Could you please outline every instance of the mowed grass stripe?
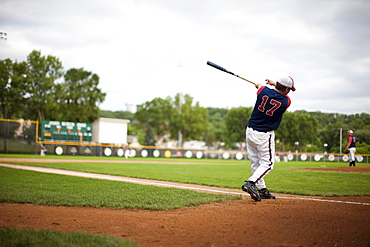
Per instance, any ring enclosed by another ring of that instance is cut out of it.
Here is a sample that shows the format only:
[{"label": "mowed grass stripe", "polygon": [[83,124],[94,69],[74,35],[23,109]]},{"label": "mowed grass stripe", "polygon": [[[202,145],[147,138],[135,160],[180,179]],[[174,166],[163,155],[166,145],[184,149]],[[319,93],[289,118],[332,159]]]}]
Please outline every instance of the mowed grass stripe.
[{"label": "mowed grass stripe", "polygon": [[[250,168],[246,161],[245,165],[214,165],[188,164],[184,165],[180,164],[144,164],[134,164],[126,163],[122,164],[112,163],[94,163],[92,161],[87,163],[49,163],[11,162],[13,163],[77,171],[121,176],[184,183],[203,185],[223,188],[240,189],[241,184],[251,175]],[[318,168],[322,167],[329,168],[342,167],[347,164],[335,162],[280,162],[275,164],[275,168],[265,178],[268,187],[271,192],[315,196],[370,196],[370,172],[340,172],[330,171],[308,170],[304,168]]]},{"label": "mowed grass stripe", "polygon": [[25,203],[49,205],[74,206],[97,207],[138,209],[155,210],[168,210],[193,206],[221,201],[241,199],[240,197],[202,193],[188,190],[184,190],[173,188],[165,188],[120,182],[104,180],[76,177],[63,175],[51,174],[0,167],[0,202]]}]

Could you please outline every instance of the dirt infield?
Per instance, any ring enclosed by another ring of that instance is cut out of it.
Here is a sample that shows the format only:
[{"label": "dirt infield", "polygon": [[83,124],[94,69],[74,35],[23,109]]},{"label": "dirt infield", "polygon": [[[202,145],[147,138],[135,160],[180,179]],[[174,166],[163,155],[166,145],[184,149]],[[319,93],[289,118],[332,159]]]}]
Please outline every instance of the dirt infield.
[{"label": "dirt infield", "polygon": [[0,227],[7,226],[23,229],[49,229],[67,232],[81,231],[112,236],[134,240],[142,247],[151,246],[370,246],[370,197],[332,198],[309,197],[281,195],[275,200],[264,200],[260,202],[253,202],[248,195],[244,195],[242,200],[203,205],[194,207],[163,212],[144,210],[118,210],[103,208],[71,207],[0,203]]}]

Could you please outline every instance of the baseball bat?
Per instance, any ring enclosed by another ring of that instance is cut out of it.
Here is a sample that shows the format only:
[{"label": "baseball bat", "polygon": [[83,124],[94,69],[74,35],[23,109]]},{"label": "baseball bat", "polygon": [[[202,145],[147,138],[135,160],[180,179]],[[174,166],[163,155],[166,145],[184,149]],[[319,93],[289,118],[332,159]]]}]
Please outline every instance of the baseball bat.
[{"label": "baseball bat", "polygon": [[207,63],[208,65],[213,67],[222,71],[230,74],[235,76],[248,82],[251,83],[256,86],[257,84],[240,76],[233,73],[234,72],[229,71],[226,69],[216,64],[209,61],[207,61]]}]

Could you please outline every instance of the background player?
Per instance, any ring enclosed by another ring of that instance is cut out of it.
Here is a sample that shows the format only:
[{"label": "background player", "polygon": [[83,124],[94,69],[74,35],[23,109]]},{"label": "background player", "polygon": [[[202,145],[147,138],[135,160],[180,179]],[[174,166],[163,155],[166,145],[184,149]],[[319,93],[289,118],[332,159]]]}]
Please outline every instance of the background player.
[{"label": "background player", "polygon": [[274,89],[258,84],[256,85],[257,91],[257,98],[252,115],[248,123],[246,133],[247,149],[249,158],[251,161],[251,166],[252,176],[242,186],[242,190],[248,192],[255,201],[259,201],[262,199],[275,199],[276,197],[269,192],[265,184],[264,177],[272,170],[274,165],[275,145],[274,143],[275,135],[274,131],[279,127],[283,114],[290,105],[292,100],[287,96],[290,90],[295,91],[294,80],[290,77],[285,77],[276,82],[266,79],[268,85],[274,86]]},{"label": "background player", "polygon": [[347,132],[348,136],[348,141],[347,145],[345,149],[345,153],[349,153],[349,166],[356,166],[355,161],[356,143],[356,139],[354,135],[353,137],[353,132],[352,130],[348,130]]}]

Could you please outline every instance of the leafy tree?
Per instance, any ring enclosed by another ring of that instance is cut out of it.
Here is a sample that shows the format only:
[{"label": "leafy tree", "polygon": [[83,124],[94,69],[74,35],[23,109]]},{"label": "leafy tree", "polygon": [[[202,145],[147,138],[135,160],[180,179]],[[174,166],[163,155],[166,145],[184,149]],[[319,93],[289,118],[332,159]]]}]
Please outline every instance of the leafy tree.
[{"label": "leafy tree", "polygon": [[[193,98],[187,94],[183,96],[181,94],[177,94],[173,102],[176,109],[172,118],[171,131],[171,136],[176,136],[177,133],[180,132],[183,140],[197,140],[201,139],[202,135],[206,133],[208,121],[208,109],[200,107],[199,102],[197,102],[193,106]],[[184,102],[180,101],[184,100]]]},{"label": "leafy tree", "polygon": [[10,59],[0,60],[0,102],[1,112],[3,116],[3,118],[8,118],[8,113],[10,105],[11,104],[15,102],[11,100],[10,88],[12,86],[10,85],[11,81],[12,67],[12,62]]},{"label": "leafy tree", "polygon": [[317,136],[318,122],[316,119],[308,114],[298,114],[298,119],[297,123],[298,127],[298,131],[297,135],[299,142],[299,149],[300,151],[305,150],[307,146],[308,147],[321,144]]},{"label": "leafy tree", "polygon": [[13,62],[9,59],[0,61],[0,107],[2,118],[13,118],[36,119],[41,122],[45,119],[80,122],[92,122],[98,117],[99,111],[98,105],[104,101],[106,94],[101,92],[98,87],[99,79],[98,75],[92,73],[81,69],[71,69],[64,75],[62,64],[59,59],[53,56],[42,56],[40,51],[33,50],[28,56],[26,62]]},{"label": "leafy tree", "polygon": [[[12,100],[10,91],[11,85],[10,86],[11,80],[12,66],[12,62],[10,59],[0,60],[0,105],[1,111],[3,118],[8,118],[9,116],[9,109],[15,102]],[[0,137],[2,137],[4,141],[4,152],[8,152],[8,146],[7,142],[8,136],[8,123],[4,122],[5,123],[0,123],[2,128],[1,127]]]},{"label": "leafy tree", "polygon": [[28,91],[28,105],[27,118],[32,119],[37,119],[41,122],[47,118],[51,120],[53,111],[56,107],[57,102],[55,100],[55,82],[62,77],[63,73],[62,68],[63,70],[62,64],[59,59],[53,56],[41,56],[41,52],[34,50],[29,55],[27,58],[28,70],[29,68],[28,78],[30,83],[30,87]]},{"label": "leafy tree", "polygon": [[315,118],[318,122],[318,128],[321,129],[325,127],[327,125],[332,123],[343,122],[344,122],[345,116],[347,115],[336,113],[323,113],[318,111],[314,112],[309,112],[302,110],[298,111],[295,111],[295,113],[302,114],[308,114]]},{"label": "leafy tree", "polygon": [[[0,114],[4,119],[13,118],[21,118],[24,110],[25,102],[25,98],[27,91],[28,87],[27,78],[27,65],[24,61],[20,63],[16,62],[13,63],[9,58],[4,60],[0,60]],[[4,152],[8,153],[8,134],[14,132],[9,132],[9,127],[7,122],[4,122],[4,125],[1,129],[0,135],[2,135],[4,139]]]},{"label": "leafy tree", "polygon": [[276,150],[279,150],[284,151],[288,149],[292,149],[294,147],[294,143],[300,140],[298,135],[299,129],[299,125],[297,124],[298,120],[298,115],[290,112],[285,112],[282,119],[281,123],[279,127],[276,131],[276,141],[278,145],[276,146]]},{"label": "leafy tree", "polygon": [[229,110],[225,116],[225,121],[227,137],[224,142],[230,147],[235,147],[235,143],[244,142],[245,142],[246,135],[245,137],[246,132],[246,128],[253,109],[250,107],[248,108],[244,107],[241,107],[237,108],[233,108]]},{"label": "leafy tree", "polygon": [[359,154],[369,154],[370,152],[370,144],[364,143],[359,143],[356,147],[356,153]]},{"label": "leafy tree", "polygon": [[216,142],[223,141],[224,141],[227,134],[224,118],[228,111],[227,109],[219,108],[207,108],[209,117],[208,118],[208,126],[206,134],[204,136],[204,140],[208,146],[213,146]]},{"label": "leafy tree", "polygon": [[[337,123],[330,123],[320,130],[318,130],[318,136],[321,141],[322,144],[326,143],[327,144],[328,144],[327,150],[330,152],[340,152],[340,142],[344,143],[346,139],[346,135],[344,130],[343,132],[343,129],[345,129],[345,125],[343,123],[339,122]],[[340,139],[340,129],[342,129],[342,135],[342,139]]]},{"label": "leafy tree", "polygon": [[317,137],[317,129],[318,123],[316,119],[308,114],[301,114],[289,112],[284,112],[283,118],[279,127],[276,131],[277,149],[284,151],[288,149],[293,149],[297,148],[301,150],[305,149],[308,144],[308,147],[319,143],[319,139]]},{"label": "leafy tree", "polygon": [[193,98],[188,95],[184,95],[184,99],[181,94],[177,94],[174,99],[167,97],[166,99],[156,98],[149,102],[137,106],[137,112],[135,113],[135,117],[146,134],[144,145],[149,145],[162,140],[165,138],[170,139],[179,139],[179,133],[181,133],[183,140],[201,139],[203,134],[206,132],[207,128],[208,110],[199,106],[198,102],[193,106]]},{"label": "leafy tree", "polygon": [[99,117],[110,118],[124,119],[128,119],[132,121],[134,118],[134,113],[127,111],[114,111],[100,110],[99,113]]},{"label": "leafy tree", "polygon": [[135,117],[139,122],[140,125],[143,129],[146,134],[146,138],[145,145],[153,145],[154,141],[158,141],[160,138],[164,138],[166,136],[170,136],[170,127],[173,115],[174,115],[175,109],[174,109],[170,98],[165,99],[159,98],[154,98],[153,100],[137,106],[137,112],[135,113]]},{"label": "leafy tree", "polygon": [[361,143],[365,143],[370,144],[370,126],[365,127],[367,128],[361,129],[354,129],[357,142]]},{"label": "leafy tree", "polygon": [[99,112],[98,105],[104,101],[106,94],[101,91],[98,87],[99,81],[98,75],[92,73],[84,70],[82,68],[78,69],[73,68],[68,70],[64,76],[65,82],[56,86],[56,92],[59,92],[54,96],[58,99],[59,113],[61,114],[58,118],[66,121],[79,122],[92,122],[98,118]]},{"label": "leafy tree", "polygon": [[10,59],[0,60],[0,105],[1,113],[3,118],[17,118],[22,117],[22,112],[24,112],[25,100],[29,86],[27,78],[27,64],[24,62],[12,62]]}]

